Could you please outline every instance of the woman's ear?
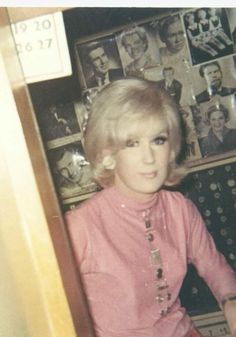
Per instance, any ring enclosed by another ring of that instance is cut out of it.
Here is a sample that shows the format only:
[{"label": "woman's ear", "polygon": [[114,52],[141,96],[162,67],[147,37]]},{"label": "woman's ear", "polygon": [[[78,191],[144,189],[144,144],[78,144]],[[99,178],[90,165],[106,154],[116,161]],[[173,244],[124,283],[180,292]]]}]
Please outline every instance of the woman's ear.
[{"label": "woman's ear", "polygon": [[115,158],[111,155],[107,155],[103,157],[102,164],[105,169],[109,170],[113,170],[115,168],[116,164]]},{"label": "woman's ear", "polygon": [[116,163],[113,153],[112,155],[112,151],[108,149],[104,149],[106,150],[103,150],[102,155],[102,164],[105,169],[109,170],[113,170],[115,168],[116,164]]}]

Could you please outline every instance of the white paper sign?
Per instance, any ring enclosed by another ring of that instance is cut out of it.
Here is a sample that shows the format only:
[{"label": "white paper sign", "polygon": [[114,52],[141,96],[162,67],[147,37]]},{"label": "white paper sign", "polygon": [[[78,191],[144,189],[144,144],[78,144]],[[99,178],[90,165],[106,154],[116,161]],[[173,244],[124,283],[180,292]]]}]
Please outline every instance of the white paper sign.
[{"label": "white paper sign", "polygon": [[12,30],[16,45],[16,47],[23,70],[25,78],[27,83],[32,83],[71,75],[72,73],[71,62],[67,42],[64,25],[62,14],[61,12],[55,12],[57,13],[42,16],[12,24]]}]

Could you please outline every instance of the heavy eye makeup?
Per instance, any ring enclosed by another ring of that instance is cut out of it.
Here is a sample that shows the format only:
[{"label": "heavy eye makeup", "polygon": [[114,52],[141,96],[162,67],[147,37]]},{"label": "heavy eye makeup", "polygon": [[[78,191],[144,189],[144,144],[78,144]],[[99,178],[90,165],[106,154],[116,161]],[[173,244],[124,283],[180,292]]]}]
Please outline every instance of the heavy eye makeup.
[{"label": "heavy eye makeup", "polygon": [[163,145],[167,140],[168,142],[168,134],[166,133],[167,134],[162,134],[155,137],[152,141],[153,144],[158,145]]},{"label": "heavy eye makeup", "polygon": [[[167,140],[168,142],[168,133],[162,133],[155,136],[150,140],[151,144],[158,145],[163,145]],[[140,140],[138,139],[128,139],[126,143],[126,147],[138,147],[140,143]]]},{"label": "heavy eye makeup", "polygon": [[139,144],[139,140],[135,139],[129,139],[128,141],[127,139],[126,146],[127,147],[137,147]]}]

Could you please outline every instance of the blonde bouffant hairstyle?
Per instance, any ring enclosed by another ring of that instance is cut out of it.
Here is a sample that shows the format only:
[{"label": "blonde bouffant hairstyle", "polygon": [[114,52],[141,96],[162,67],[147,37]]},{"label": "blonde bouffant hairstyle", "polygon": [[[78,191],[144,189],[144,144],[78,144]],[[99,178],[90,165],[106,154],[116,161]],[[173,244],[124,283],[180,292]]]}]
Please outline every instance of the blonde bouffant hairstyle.
[{"label": "blonde bouffant hairstyle", "polygon": [[[85,150],[87,158],[91,165],[95,179],[103,188],[113,184],[114,180],[114,171],[115,165],[113,157],[118,151],[127,145],[127,141],[144,133],[147,126],[147,121],[156,122],[165,121],[168,127],[170,147],[175,156],[169,165],[168,177],[164,185],[169,186],[177,184],[183,178],[186,173],[186,169],[184,165],[177,165],[176,160],[181,148],[182,139],[181,132],[180,115],[177,106],[165,91],[157,87],[156,83],[142,79],[132,78],[127,78],[112,82],[98,93],[93,102],[85,133]],[[106,166],[105,162],[110,164]]]}]

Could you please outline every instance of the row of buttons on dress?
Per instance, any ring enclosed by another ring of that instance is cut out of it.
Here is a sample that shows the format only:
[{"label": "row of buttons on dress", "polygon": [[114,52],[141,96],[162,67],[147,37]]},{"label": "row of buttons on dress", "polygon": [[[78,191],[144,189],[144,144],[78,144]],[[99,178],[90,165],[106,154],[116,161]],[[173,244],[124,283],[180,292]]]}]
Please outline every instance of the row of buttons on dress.
[{"label": "row of buttons on dress", "polygon": [[143,214],[145,224],[146,232],[146,238],[148,241],[150,245],[151,259],[153,267],[154,265],[155,271],[155,280],[157,292],[156,300],[157,300],[161,307],[160,314],[162,316],[164,316],[170,312],[170,307],[168,303],[171,299],[171,295],[168,290],[169,286],[168,286],[166,278],[165,278],[163,269],[161,256],[160,251],[157,247],[153,247],[153,243],[155,238],[154,235],[152,226],[150,218],[148,216],[150,212],[148,211]]}]

